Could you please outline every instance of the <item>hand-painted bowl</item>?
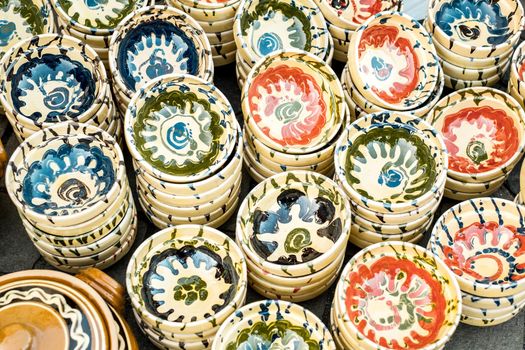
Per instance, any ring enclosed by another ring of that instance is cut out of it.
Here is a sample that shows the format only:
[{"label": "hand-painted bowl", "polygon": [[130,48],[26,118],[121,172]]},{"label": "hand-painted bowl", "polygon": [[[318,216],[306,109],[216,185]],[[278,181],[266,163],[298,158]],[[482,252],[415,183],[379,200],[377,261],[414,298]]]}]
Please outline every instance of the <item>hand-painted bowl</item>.
[{"label": "hand-painted bowl", "polygon": [[352,222],[360,226],[369,230],[375,231],[385,235],[392,234],[401,234],[407,232],[412,231],[422,226],[432,218],[433,214],[434,213],[430,212],[425,215],[421,216],[420,218],[414,219],[409,222],[402,224],[386,224],[384,223],[380,224],[376,222],[369,220],[365,217],[362,217],[358,215],[353,216]]},{"label": "hand-painted bowl", "polygon": [[325,63],[313,55],[297,51],[280,51],[267,56],[256,64],[250,72],[246,80],[242,93],[241,102],[245,123],[250,130],[260,141],[276,151],[295,154],[312,153],[326,146],[340,130],[344,119],[345,113],[344,97],[341,85],[333,70]]},{"label": "hand-painted bowl", "polygon": [[505,181],[508,177],[506,174],[493,180],[488,182],[476,183],[466,182],[449,177],[447,177],[446,183],[445,187],[450,190],[468,193],[477,193],[486,192],[492,190],[497,190]]},{"label": "hand-painted bowl", "polygon": [[449,76],[445,74],[445,86],[450,89],[457,90],[474,87],[494,87],[499,81],[503,79],[503,77],[508,69],[510,65],[510,60],[501,71],[497,74],[488,78],[480,80],[466,80],[454,78]]},{"label": "hand-painted bowl", "polygon": [[523,232],[525,208],[506,200],[495,198],[480,198],[463,202],[453,207],[444,213],[436,223],[432,235],[430,244],[432,252],[442,258],[454,273],[463,291],[473,295],[484,297],[501,297],[516,294],[525,290],[525,273],[521,267],[525,259],[522,247],[525,237]]},{"label": "hand-painted bowl", "polygon": [[494,65],[488,68],[478,69],[469,68],[456,66],[446,61],[442,61],[441,63],[445,74],[452,78],[464,80],[488,80],[495,76],[503,76],[506,72],[510,58],[501,61],[496,65]]},{"label": "hand-painted bowl", "polygon": [[403,241],[407,242],[412,240],[423,235],[432,224],[433,216],[430,216],[424,223],[412,230],[403,232],[398,234],[394,234],[390,233],[387,234],[383,233],[380,227],[370,229],[370,228],[361,226],[354,221],[357,216],[353,216],[352,221],[351,236],[353,236],[371,243],[378,243],[386,241]]},{"label": "hand-painted bowl", "polygon": [[521,305],[525,300],[525,291],[509,296],[497,298],[493,298],[481,297],[469,294],[462,291],[462,298],[464,306],[470,306],[477,309],[496,310],[503,308],[512,307],[517,305]]},{"label": "hand-painted bowl", "polygon": [[[356,235],[351,235],[349,238],[349,242],[360,249],[364,249],[376,243],[365,240]],[[423,234],[420,234],[411,239],[407,241],[407,243],[416,244],[420,242],[423,238]]]},{"label": "hand-painted bowl", "polygon": [[219,231],[205,226],[193,225],[181,225],[160,231],[144,241],[134,253],[128,266],[126,277],[126,286],[134,309],[143,321],[154,327],[167,332],[194,334],[220,325],[227,317],[244,303],[247,286],[247,268],[242,252],[235,242]]},{"label": "hand-painted bowl", "polygon": [[327,267],[345,248],[350,228],[350,207],[342,191],[333,181],[322,175],[306,171],[283,172],[266,180],[254,188],[247,196],[241,205],[237,216],[236,237],[247,257],[269,272],[281,276],[304,276]]},{"label": "hand-painted bowl", "polygon": [[125,139],[132,156],[144,170],[160,180],[176,183],[191,183],[211,176],[222,168],[233,152],[237,141],[237,126],[233,109],[224,95],[213,85],[197,77],[188,75],[160,77],[148,83],[133,97],[125,117]]},{"label": "hand-painted bowl", "polygon": [[441,135],[430,125],[422,119],[403,113],[382,112],[365,116],[352,123],[338,141],[334,155],[337,177],[353,202],[360,206],[379,213],[405,213],[423,206],[433,199],[442,189],[445,182],[448,160],[446,148]]},{"label": "hand-painted bowl", "polygon": [[[240,3],[239,0],[235,5],[223,7],[202,9],[204,8],[198,8],[191,5],[187,5],[180,1],[176,0],[170,0],[168,4],[184,12],[199,22],[204,21],[220,21],[224,20],[233,19],[235,16]],[[228,29],[233,29],[233,20],[232,24]]]},{"label": "hand-painted bowl", "polygon": [[513,54],[512,59],[510,74],[510,81],[509,83],[513,85],[518,92],[520,96],[525,94],[525,43],[521,43],[516,49]]},{"label": "hand-painted bowl", "polygon": [[477,58],[495,57],[508,50],[519,39],[525,21],[523,16],[524,12],[520,1],[514,0],[493,1],[489,0],[431,0],[429,7],[427,20],[434,38],[450,50],[460,55]]},{"label": "hand-painted bowl", "polygon": [[511,319],[515,316],[520,313],[525,306],[523,303],[520,308],[517,309],[511,313],[503,316],[491,318],[481,318],[473,317],[462,315],[461,320],[462,323],[467,324],[472,326],[483,327],[493,326],[501,324]]},{"label": "hand-painted bowl", "polygon": [[490,197],[498,190],[497,188],[493,189],[486,190],[476,193],[453,190],[446,188],[445,188],[444,192],[444,196],[447,198],[457,201],[464,201],[475,198]]},{"label": "hand-painted bowl", "polygon": [[523,303],[519,303],[510,306],[504,307],[499,307],[496,309],[484,309],[463,304],[462,311],[462,315],[464,316],[483,319],[489,319],[500,318],[505,317],[512,314],[518,310],[521,310]]},{"label": "hand-painted bowl", "polygon": [[[346,43],[347,46],[350,39],[354,32],[354,30],[346,29],[341,28],[327,21],[326,23],[329,31],[334,41],[334,43],[338,40],[341,44]],[[345,51],[345,56],[347,52],[348,51]]]},{"label": "hand-painted bowl", "polygon": [[109,57],[109,62],[115,82],[128,98],[132,97],[136,91],[153,79],[161,76],[175,74],[188,74],[197,76],[207,81],[211,81],[213,76],[213,68],[210,44],[206,37],[202,28],[196,21],[181,11],[171,7],[159,5],[141,8],[128,16],[120,23],[111,37]]},{"label": "hand-painted bowl", "polygon": [[308,52],[324,60],[328,55],[330,39],[324,18],[313,0],[287,0],[283,1],[271,0],[242,0],[237,13],[234,25],[234,35],[240,55],[252,66],[262,58],[277,51],[300,50]]},{"label": "hand-painted bowl", "polygon": [[465,182],[487,182],[506,174],[511,171],[523,153],[525,145],[525,113],[515,99],[503,92],[492,88],[480,87],[457,91],[441,99],[427,116],[427,120],[442,134],[449,153],[449,163],[448,176]]},{"label": "hand-painted bowl", "polygon": [[93,126],[73,123],[61,123],[36,133],[19,146],[11,157],[6,174],[6,184],[9,195],[20,213],[29,219],[58,226],[67,226],[77,224],[99,215],[117,198],[127,183],[122,152],[114,139],[108,134]]},{"label": "hand-painted bowl", "polygon": [[245,306],[230,316],[224,323],[219,330],[211,348],[213,350],[252,349],[278,349],[283,348],[329,350],[335,350],[335,344],[327,328],[314,314],[298,305],[292,303],[274,300],[262,300]]},{"label": "hand-painted bowl", "polygon": [[169,0],[167,1],[172,7],[179,3],[190,7],[202,9],[219,9],[229,7],[237,7],[239,3],[239,0]]},{"label": "hand-painted bowl", "polygon": [[397,12],[381,12],[367,20],[351,37],[348,55],[348,66],[353,83],[363,96],[376,105],[393,110],[407,110],[417,108],[426,102],[438,83],[439,71],[439,62],[430,36],[423,26],[407,15]]},{"label": "hand-painted bowl", "polygon": [[215,45],[223,43],[227,43],[233,41],[234,41],[234,34],[233,29],[227,31],[219,33],[215,33],[209,32],[211,33],[206,33],[206,37],[207,37],[211,45]]},{"label": "hand-painted bowl", "polygon": [[433,256],[431,252],[423,248],[409,243],[392,242],[375,244],[357,253],[346,266],[339,281],[335,296],[336,312],[342,319],[343,332],[347,338],[351,338],[359,345],[358,349],[393,349],[397,348],[416,349],[439,349],[449,340],[459,323],[461,312],[461,296],[459,287],[451,272],[441,260]]}]

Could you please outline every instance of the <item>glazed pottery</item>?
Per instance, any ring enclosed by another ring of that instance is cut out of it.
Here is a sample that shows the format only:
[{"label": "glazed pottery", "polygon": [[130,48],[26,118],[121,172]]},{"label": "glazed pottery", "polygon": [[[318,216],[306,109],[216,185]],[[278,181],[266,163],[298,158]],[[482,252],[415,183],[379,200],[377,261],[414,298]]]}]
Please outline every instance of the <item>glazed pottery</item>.
[{"label": "glazed pottery", "polygon": [[511,296],[497,298],[493,298],[481,297],[462,292],[463,305],[467,305],[473,308],[484,310],[496,310],[500,308],[516,307],[516,305],[521,305],[525,300],[525,291]]},{"label": "glazed pottery", "polygon": [[479,318],[462,315],[461,322],[472,326],[485,327],[489,326],[493,326],[504,323],[511,319],[519,313],[525,305],[524,303],[520,308],[507,315],[501,317],[489,318]]},{"label": "glazed pottery", "polygon": [[[200,22],[213,21],[215,20],[220,21],[224,20],[233,19],[239,6],[239,2],[238,2],[232,6],[216,7],[218,8],[206,9],[200,8],[192,5],[188,6],[181,1],[175,0],[168,0],[167,2],[172,6],[173,6],[188,14],[190,16]],[[232,25],[230,29],[234,26]]]},{"label": "glazed pottery", "polygon": [[454,78],[449,76],[445,74],[445,86],[450,89],[457,90],[473,87],[480,87],[484,86],[489,87],[493,87],[500,81],[510,65],[510,62],[508,62],[499,75],[496,75],[486,79],[478,80],[466,80]]},{"label": "glazed pottery", "polygon": [[446,61],[441,61],[444,73],[451,78],[463,80],[487,80],[487,81],[495,76],[503,76],[509,66],[508,63],[510,58],[501,61],[496,65],[494,65],[488,68],[477,69],[462,67],[457,66]]},{"label": "glazed pottery", "polygon": [[[195,8],[208,9],[217,9],[229,7],[234,7],[239,4],[239,0],[218,0],[220,1],[212,0],[179,0],[176,2],[190,6]],[[175,3],[175,0],[168,0],[169,3]]]}]

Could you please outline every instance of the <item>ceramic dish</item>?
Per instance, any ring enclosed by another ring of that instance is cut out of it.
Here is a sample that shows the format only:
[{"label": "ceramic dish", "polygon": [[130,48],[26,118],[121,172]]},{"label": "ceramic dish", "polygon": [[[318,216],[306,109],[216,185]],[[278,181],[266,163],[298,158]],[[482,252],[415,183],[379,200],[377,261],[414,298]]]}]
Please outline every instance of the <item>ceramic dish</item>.
[{"label": "ceramic dish", "polygon": [[348,56],[348,66],[353,83],[363,96],[376,105],[393,110],[407,110],[416,108],[422,105],[436,88],[438,81],[439,62],[430,35],[417,21],[404,14],[396,12],[383,12],[372,17],[355,32],[350,41]]},{"label": "ceramic dish", "polygon": [[[378,243],[372,242],[370,242],[363,239],[358,238],[357,236],[351,235],[349,238],[349,243],[351,243],[360,249],[364,249],[372,245]],[[407,243],[416,244],[422,240],[423,238],[423,234],[420,234],[411,239],[407,241]]]},{"label": "ceramic dish", "polygon": [[510,61],[503,69],[500,75],[496,75],[486,79],[478,80],[465,80],[461,79],[453,78],[445,74],[445,86],[450,89],[457,90],[473,87],[493,87],[500,81],[510,65]]},{"label": "ceramic dish", "polygon": [[213,55],[212,58],[213,62],[216,67],[222,66],[235,62],[236,51],[232,51],[232,52],[225,53],[218,55]]},{"label": "ceramic dish", "polygon": [[505,74],[508,67],[509,58],[501,61],[496,65],[487,68],[479,69],[475,69],[463,67],[459,67],[448,62],[443,60],[441,63],[445,74],[452,78],[466,80],[487,80],[487,81],[495,76],[502,76]]},{"label": "ceramic dish", "polygon": [[215,56],[222,55],[226,55],[231,53],[232,52],[236,53],[237,48],[235,43],[233,40],[233,42],[221,44],[213,45],[211,45],[212,54]]},{"label": "ceramic dish", "polygon": [[496,310],[500,308],[514,307],[525,302],[525,291],[521,292],[517,294],[505,297],[495,298],[486,298],[473,295],[466,293],[462,291],[463,305],[468,306],[479,309]]},{"label": "ceramic dish", "polygon": [[[351,228],[351,235],[363,240],[373,243],[377,243],[385,241],[410,241],[421,235],[425,233],[432,224],[433,216],[431,215],[426,221],[419,226],[412,230],[403,232],[398,234],[391,234],[393,233],[386,234],[382,233],[380,229],[378,230],[373,229],[373,230],[363,227],[353,221]],[[351,219],[355,222],[355,216]]]},{"label": "ceramic dish", "polygon": [[233,30],[234,29],[218,33],[206,33],[206,37],[207,37],[211,45],[215,45],[223,43],[227,43],[233,41],[234,41],[234,35]]},{"label": "ceramic dish", "polygon": [[[176,8],[177,8],[186,13],[193,18],[199,22],[204,21],[215,21],[213,20],[221,21],[231,19],[235,17],[237,9],[238,9],[240,2],[238,2],[232,6],[229,6],[212,9],[205,9],[189,6],[179,1],[170,0],[169,3]],[[230,30],[233,26],[233,22],[230,28]]]},{"label": "ceramic dish", "polygon": [[513,85],[520,96],[525,94],[522,94],[522,92],[525,92],[525,57],[524,52],[525,44],[521,43],[516,49],[512,57],[510,76],[509,84]]},{"label": "ceramic dish", "polygon": [[340,130],[345,114],[343,101],[344,97],[341,85],[333,70],[316,56],[302,52],[288,51],[270,54],[256,64],[247,76],[245,87],[242,92],[241,103],[246,125],[249,129],[260,141],[276,151],[295,154],[311,153],[326,146]]},{"label": "ceramic dish", "polygon": [[[525,142],[524,132],[525,124],[525,113],[519,104],[508,94],[492,88],[478,87],[458,91],[447,96],[437,103],[426,119],[443,135],[449,154],[449,163],[448,176],[466,182],[486,182],[502,176],[510,172],[523,153]],[[458,137],[458,129],[461,129],[461,137]]]},{"label": "ceramic dish", "polygon": [[[327,21],[326,23],[329,31],[334,41],[338,41],[347,43],[351,40],[350,39],[354,32],[354,30],[345,29],[337,26]],[[335,5],[334,1],[331,3]]]},{"label": "ceramic dish", "polygon": [[160,77],[151,81],[133,97],[125,117],[125,135],[128,148],[134,159],[144,170],[160,180],[176,183],[189,183],[209,177],[223,167],[233,152],[236,142],[237,135],[235,115],[230,104],[224,95],[214,86],[196,77],[187,75]]},{"label": "ceramic dish", "polygon": [[507,174],[489,182],[483,183],[475,183],[463,182],[450,177],[447,178],[445,187],[449,190],[462,192],[469,193],[477,193],[486,192],[492,190],[497,190],[505,181],[508,177]]},{"label": "ceramic dish", "polygon": [[233,7],[239,4],[239,0],[176,0],[178,1],[172,0],[168,0],[168,3],[174,5],[177,1],[177,3],[181,3],[191,7],[205,9],[218,9],[228,7]]},{"label": "ceramic dish", "polygon": [[488,319],[501,318],[509,315],[514,313],[519,310],[523,307],[523,303],[519,304],[515,304],[511,306],[505,307],[500,307],[496,309],[482,309],[470,306],[463,304],[462,309],[462,316],[484,319]]},{"label": "ceramic dish", "polygon": [[433,212],[426,213],[427,214],[403,224],[393,224],[379,223],[368,220],[367,218],[356,215],[353,216],[353,223],[358,225],[369,230],[378,232],[384,235],[394,234],[394,235],[412,231],[420,227],[426,223],[433,216]]},{"label": "ceramic dish", "polygon": [[[210,45],[200,25],[186,14],[174,8],[165,6],[153,6],[141,8],[128,16],[117,26],[111,38],[109,56],[109,62],[113,76],[115,82],[127,97],[131,98],[136,91],[154,78],[170,74],[189,74],[197,76],[207,81],[211,81],[213,77],[213,66]],[[153,42],[156,44],[146,44]]]},{"label": "ceramic dish", "polygon": [[501,317],[491,318],[478,318],[462,315],[461,322],[472,326],[485,327],[489,326],[493,326],[504,323],[511,319],[515,316],[524,308],[525,304],[524,303],[521,307],[510,314]]}]

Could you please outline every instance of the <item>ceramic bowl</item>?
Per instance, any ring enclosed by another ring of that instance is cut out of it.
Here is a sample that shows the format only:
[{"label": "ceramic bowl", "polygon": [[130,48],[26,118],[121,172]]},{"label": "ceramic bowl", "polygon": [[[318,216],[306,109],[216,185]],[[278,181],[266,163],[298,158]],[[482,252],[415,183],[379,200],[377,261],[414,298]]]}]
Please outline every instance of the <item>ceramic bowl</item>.
[{"label": "ceramic bowl", "polygon": [[[237,13],[234,25],[234,35],[240,55],[252,66],[260,59],[272,53],[283,50],[302,50],[317,56],[321,59],[325,59],[328,55],[330,39],[324,18],[313,0],[287,0],[283,1],[271,0],[267,1],[251,0],[242,0]],[[290,35],[291,31],[295,35]]]},{"label": "ceramic bowl", "polygon": [[[227,20],[231,19],[232,21],[235,16],[240,3],[240,0],[231,6],[227,6],[223,7],[207,9],[200,8],[185,4],[180,1],[169,0],[168,4],[183,11],[196,20],[200,22],[221,21]],[[232,24],[229,29],[232,29],[233,25],[233,20]]]},{"label": "ceramic bowl", "polygon": [[218,67],[230,64],[231,63],[235,62],[236,51],[231,51],[233,52],[223,53],[218,55],[214,55],[213,54],[212,59],[214,63],[214,66]]},{"label": "ceramic bowl", "polygon": [[395,235],[405,233],[416,229],[422,226],[433,216],[433,212],[426,213],[427,214],[403,224],[392,224],[378,223],[367,219],[358,215],[354,215],[352,222],[362,227],[372,231],[378,232],[384,235],[394,234]]},{"label": "ceramic bowl", "polygon": [[241,102],[245,122],[250,131],[263,143],[273,149],[284,153],[301,154],[314,152],[326,146],[340,130],[345,116],[344,97],[341,85],[333,70],[318,58],[304,52],[289,51],[270,54],[256,64],[249,73],[242,93]]},{"label": "ceramic bowl", "polygon": [[510,74],[510,79],[509,84],[513,85],[520,96],[525,94],[525,55],[524,51],[525,47],[525,44],[521,43],[516,49],[513,54],[512,59]]},{"label": "ceramic bowl", "polygon": [[176,3],[180,3],[194,8],[207,9],[217,9],[229,7],[235,7],[239,5],[239,0],[181,0],[168,0],[168,3],[172,5],[172,6]]},{"label": "ceramic bowl", "polygon": [[442,258],[454,273],[463,291],[473,295],[484,297],[502,297],[519,293],[525,290],[525,281],[521,267],[523,257],[520,251],[520,243],[524,238],[522,231],[524,215],[523,207],[506,200],[495,198],[480,198],[463,202],[451,208],[442,215],[437,222],[432,233],[431,246],[433,253]]},{"label": "ceramic bowl", "polygon": [[509,61],[499,74],[486,79],[478,80],[466,80],[454,78],[449,76],[445,74],[445,86],[450,89],[454,90],[458,90],[466,88],[475,87],[494,87],[503,77],[510,65]]},{"label": "ceramic bowl", "polygon": [[517,88],[513,84],[511,80],[510,79],[507,87],[507,91],[521,106],[525,108],[525,96],[523,96],[518,92]]},{"label": "ceramic bowl", "polygon": [[445,187],[449,190],[462,192],[469,193],[479,193],[494,190],[494,191],[501,187],[505,181],[509,176],[505,175],[488,182],[482,183],[475,183],[465,182],[449,177],[447,178]]},{"label": "ceramic bowl", "polygon": [[232,42],[223,44],[211,45],[212,52],[213,56],[224,55],[231,54],[229,53],[234,52],[234,56],[236,54],[236,50],[237,50],[235,42],[234,41]]},{"label": "ceramic bowl", "polygon": [[386,234],[382,232],[381,228],[375,229],[370,229],[367,227],[363,227],[355,222],[355,216],[352,218],[351,235],[365,241],[373,243],[378,243],[386,241],[410,241],[424,234],[432,224],[433,217],[432,215],[426,219],[426,221],[419,226],[413,229],[414,230],[407,231],[397,234],[390,233]]},{"label": "ceramic bowl", "polygon": [[247,257],[267,271],[280,276],[304,276],[324,268],[346,247],[350,226],[350,207],[341,190],[333,181],[322,175],[306,171],[283,172],[270,178],[255,187],[246,197],[239,210],[237,220],[236,237]]},{"label": "ceramic bowl", "polygon": [[473,317],[462,315],[461,320],[462,323],[467,324],[472,326],[483,327],[493,326],[501,324],[511,319],[519,313],[524,308],[525,304],[524,303],[521,307],[510,314],[504,316],[492,318],[481,318]]},{"label": "ceramic bowl", "polygon": [[[451,272],[443,262],[426,249],[409,243],[392,242],[375,244],[357,253],[346,266],[340,278],[335,296],[336,312],[342,316],[345,338],[354,339],[361,349],[386,349],[395,346],[406,348],[439,349],[449,340],[458,325],[461,313],[461,296],[459,287]],[[391,305],[399,305],[406,302],[402,312]]]},{"label": "ceramic bowl", "polygon": [[397,12],[382,12],[372,17],[356,30],[350,41],[348,56],[348,66],[353,83],[360,92],[364,96],[374,104],[392,110],[405,110],[414,109],[422,105],[437,87],[439,74],[439,62],[430,36],[423,26],[407,15]]},{"label": "ceramic bowl", "polygon": [[298,349],[309,348],[324,350],[335,350],[335,344],[326,326],[311,312],[296,304],[274,300],[263,300],[245,306],[229,317],[220,328],[211,348],[213,350],[255,348],[262,346],[273,348],[288,346],[294,346]]},{"label": "ceramic bowl", "polygon": [[515,304],[511,306],[505,307],[500,307],[496,309],[482,309],[463,304],[462,311],[462,315],[464,316],[483,319],[488,319],[501,318],[509,315],[514,313],[518,310],[521,310],[523,303],[519,304]]},{"label": "ceramic bowl", "polygon": [[245,261],[241,251],[235,242],[219,231],[205,226],[193,225],[182,225],[160,231],[144,241],[134,253],[128,266],[126,277],[126,285],[133,307],[142,320],[153,327],[170,332],[190,334],[207,330],[221,324],[231,313],[241,306],[245,298],[247,286],[247,270]]},{"label": "ceramic bowl", "polygon": [[226,98],[216,87],[197,77],[188,75],[160,77],[148,83],[133,97],[125,117],[125,135],[128,148],[133,157],[143,170],[160,180],[176,183],[189,183],[204,179],[212,175],[224,166],[234,150],[237,138],[236,120],[232,107]]},{"label": "ceramic bowl", "polygon": [[477,69],[462,67],[457,66],[446,61],[445,60],[441,61],[444,73],[450,77],[455,79],[468,80],[488,80],[496,76],[503,76],[506,72],[506,70],[509,66],[509,62],[510,58],[501,61],[496,65],[494,65],[488,68]]},{"label": "ceramic bowl", "polygon": [[[206,37],[202,28],[197,22],[181,11],[167,6],[153,6],[141,8],[128,16],[117,26],[111,38],[109,56],[109,61],[114,81],[129,99],[145,84],[160,76],[172,74],[189,74],[197,76],[207,81],[211,81],[213,77],[213,67],[210,44]],[[156,44],[147,44],[152,42]]]},{"label": "ceramic bowl", "polygon": [[342,137],[338,140],[334,156],[337,177],[352,201],[358,205],[379,213],[405,213],[423,206],[436,197],[444,186],[448,161],[445,145],[442,138],[435,129],[421,119],[407,114],[390,112],[383,112],[368,115],[357,120],[348,127]]},{"label": "ceramic bowl", "polygon": [[434,38],[450,50],[460,55],[477,58],[495,57],[508,50],[518,40],[525,22],[523,15],[523,8],[520,1],[512,0],[499,1],[495,3],[488,0],[432,0],[429,5],[428,16],[427,20]]},{"label": "ceramic bowl", "polygon": [[[329,31],[334,41],[334,42],[338,41],[342,43],[347,43],[351,40],[350,39],[354,32],[354,30],[349,29],[345,29],[335,25],[327,21],[326,23]],[[332,2],[332,4],[336,4],[334,3]],[[349,8],[348,6],[347,9]]]},{"label": "ceramic bowl", "polygon": [[457,91],[441,99],[434,107],[426,119],[443,135],[449,154],[449,163],[448,176],[452,178],[466,182],[486,182],[502,176],[510,172],[523,153],[525,142],[524,132],[525,124],[525,113],[515,99],[503,92],[495,89],[484,87],[479,87]]},{"label": "ceramic bowl", "polygon": [[[353,244],[354,245],[360,249],[364,249],[374,244],[378,244],[376,242],[372,242],[362,239],[357,236],[353,235],[352,234],[349,238],[349,243]],[[420,242],[423,238],[423,234],[420,234],[411,239],[407,241],[407,243],[416,244]]]},{"label": "ceramic bowl", "polygon": [[107,54],[111,37],[111,35],[104,36],[87,34],[76,30],[75,28],[68,24],[59,24],[59,30],[63,33],[72,36],[80,40],[89,45],[95,49],[101,50],[105,51],[107,56]]},{"label": "ceramic bowl", "polygon": [[233,29],[230,30],[218,33],[206,33],[206,37],[207,37],[211,45],[215,45],[229,42],[234,41],[234,34]]},{"label": "ceramic bowl", "polygon": [[504,297],[496,298],[491,298],[481,297],[469,294],[462,291],[462,298],[464,306],[469,306],[473,308],[491,310],[497,310],[501,308],[516,307],[516,305],[521,305],[525,300],[525,291],[519,293],[514,295]]}]

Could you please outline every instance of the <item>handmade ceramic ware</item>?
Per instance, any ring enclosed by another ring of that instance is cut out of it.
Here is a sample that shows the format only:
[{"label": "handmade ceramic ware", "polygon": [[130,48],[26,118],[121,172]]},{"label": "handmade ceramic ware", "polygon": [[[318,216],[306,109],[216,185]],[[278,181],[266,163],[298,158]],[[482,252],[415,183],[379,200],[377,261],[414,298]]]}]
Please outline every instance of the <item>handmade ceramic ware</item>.
[{"label": "handmade ceramic ware", "polygon": [[484,192],[492,190],[497,190],[505,181],[509,176],[505,175],[488,182],[482,183],[477,183],[465,182],[448,177],[446,181],[446,188],[452,191],[456,191],[470,193],[477,193]]},{"label": "handmade ceramic ware", "polygon": [[211,45],[215,45],[230,42],[234,40],[234,34],[233,30],[234,29],[219,33],[206,33],[206,37],[207,37]]},{"label": "handmade ceramic ware", "polygon": [[492,87],[496,85],[500,81],[510,65],[509,61],[499,74],[486,79],[478,80],[466,80],[454,78],[449,76],[445,74],[445,86],[450,89],[456,90],[473,87],[479,87],[483,86]]},{"label": "handmade ceramic ware", "polygon": [[525,291],[509,296],[497,298],[491,298],[475,296],[462,291],[462,295],[463,305],[467,306],[467,305],[473,308],[491,310],[497,310],[501,308],[516,307],[516,305],[521,305],[525,300]]},{"label": "handmade ceramic ware", "polygon": [[[205,21],[211,21],[215,20],[220,21],[234,18],[240,2],[238,2],[232,6],[227,6],[210,9],[205,9],[196,7],[191,5],[189,6],[180,1],[172,0],[168,0],[168,4],[177,8],[186,13],[193,18],[200,22]],[[230,29],[234,26],[232,25]]]},{"label": "handmade ceramic ware", "polygon": [[462,315],[461,322],[472,326],[485,327],[489,326],[493,326],[504,323],[511,319],[519,313],[524,308],[525,304],[523,304],[520,308],[507,315],[493,318],[480,318]]},{"label": "handmade ceramic ware", "polygon": [[525,59],[524,50],[525,46],[522,42],[516,49],[512,57],[512,61],[511,65],[510,74],[509,85],[513,85],[519,96],[525,96]]},{"label": "handmade ceramic ware", "polygon": [[[354,32],[354,30],[346,29],[337,26],[327,21],[326,23],[329,31],[333,39],[334,43],[337,41],[341,43],[346,43],[347,46],[350,40],[350,39]],[[347,50],[343,53],[347,54]]]},{"label": "handmade ceramic ware", "polygon": [[376,105],[393,110],[409,110],[421,106],[436,87],[438,80],[439,64],[430,34],[415,20],[404,14],[396,12],[382,12],[370,18],[351,36],[348,59],[348,66],[352,81],[361,94]]},{"label": "handmade ceramic ware", "polygon": [[488,80],[496,76],[502,76],[505,74],[510,58],[501,61],[497,64],[492,66],[488,68],[477,69],[462,67],[460,67],[443,60],[442,65],[444,73],[450,77],[455,79],[468,80]]},{"label": "handmade ceramic ware", "polygon": [[432,224],[433,216],[431,216],[424,222],[413,230],[407,231],[397,234],[390,233],[386,234],[382,232],[380,228],[377,230],[364,227],[360,225],[355,222],[355,216],[352,218],[353,222],[351,228],[351,235],[359,239],[369,242],[373,243],[377,243],[385,241],[411,241],[418,237],[423,235]]},{"label": "handmade ceramic ware", "polygon": [[225,53],[217,55],[213,55],[212,58],[215,66],[217,67],[226,65],[235,62],[236,51],[232,51],[232,52]]},{"label": "handmade ceramic ware", "polygon": [[[186,6],[190,6],[195,8],[208,9],[218,9],[228,7],[233,7],[238,6],[240,0],[218,0],[220,1],[212,0],[178,0],[177,3],[185,4]],[[175,0],[168,0],[169,3],[175,3]]]}]

